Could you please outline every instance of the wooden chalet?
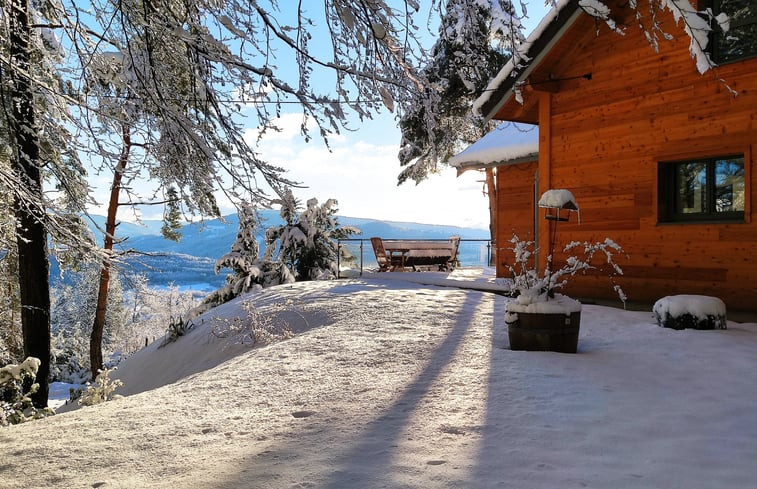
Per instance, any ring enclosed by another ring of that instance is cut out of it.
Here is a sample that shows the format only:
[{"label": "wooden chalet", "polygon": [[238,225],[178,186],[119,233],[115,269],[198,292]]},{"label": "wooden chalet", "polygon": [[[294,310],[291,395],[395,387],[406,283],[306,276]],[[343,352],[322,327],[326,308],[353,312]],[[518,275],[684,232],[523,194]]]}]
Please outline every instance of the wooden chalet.
[{"label": "wooden chalet", "polygon": [[[538,155],[505,158],[497,163],[497,276],[509,276],[504,263],[512,259],[509,241],[514,232],[539,243],[541,267],[545,263],[550,237],[550,224],[533,202],[547,189],[569,189],[580,205],[580,224],[575,217],[557,227],[557,243],[611,239],[622,245],[629,258],[618,258],[625,275],[618,281],[632,301],[652,301],[673,294],[698,294],[718,296],[731,308],[757,312],[757,220],[751,198],[757,191],[755,156],[757,149],[757,2],[715,0],[698,4],[731,14],[730,34],[713,34],[707,48],[717,66],[701,75],[689,51],[690,39],[668,11],[657,14],[664,30],[675,37],[671,40],[660,39],[658,52],[651,48],[626,2],[608,1],[619,25],[625,26],[625,36],[612,31],[602,22],[582,11],[577,0],[562,1],[530,38],[526,55],[530,62],[517,67],[507,65],[475,105],[486,118],[538,125]],[[594,273],[572,280],[565,292],[575,297],[614,298],[606,274]],[[639,0],[639,10],[645,13],[646,0]]]}]

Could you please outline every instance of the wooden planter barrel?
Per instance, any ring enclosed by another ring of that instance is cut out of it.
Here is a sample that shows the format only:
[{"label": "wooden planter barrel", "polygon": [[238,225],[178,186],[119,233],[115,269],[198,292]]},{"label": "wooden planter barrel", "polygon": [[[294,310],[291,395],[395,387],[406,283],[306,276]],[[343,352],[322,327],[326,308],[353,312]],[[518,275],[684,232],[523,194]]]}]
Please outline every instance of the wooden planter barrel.
[{"label": "wooden planter barrel", "polygon": [[554,314],[550,313],[517,313],[517,319],[507,323],[511,350],[542,351],[550,351],[566,353],[576,353],[579,335],[580,319],[580,311],[568,315],[561,313]]}]

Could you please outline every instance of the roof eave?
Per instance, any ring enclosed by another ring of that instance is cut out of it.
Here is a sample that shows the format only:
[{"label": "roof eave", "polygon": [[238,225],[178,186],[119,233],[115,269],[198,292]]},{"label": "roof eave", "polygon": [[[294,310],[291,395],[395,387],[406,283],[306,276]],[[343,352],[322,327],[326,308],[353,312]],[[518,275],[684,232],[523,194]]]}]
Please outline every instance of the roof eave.
[{"label": "roof eave", "polygon": [[481,170],[489,168],[494,168],[498,167],[515,165],[525,163],[529,163],[538,161],[538,152],[534,152],[525,155],[510,159],[493,162],[483,163],[473,162],[460,164],[457,169],[457,177],[469,170]]},{"label": "roof eave", "polygon": [[[556,17],[538,38],[534,39],[525,56],[531,60],[519,73],[516,69],[498,86],[494,89],[494,93],[481,107],[481,112],[487,122],[491,120],[499,111],[514,95],[514,88],[518,83],[526,80],[530,74],[540,63],[547,54],[562,37],[567,30],[573,25],[582,12],[578,0],[571,0],[562,10],[558,12]],[[566,18],[562,22],[561,18]]]}]

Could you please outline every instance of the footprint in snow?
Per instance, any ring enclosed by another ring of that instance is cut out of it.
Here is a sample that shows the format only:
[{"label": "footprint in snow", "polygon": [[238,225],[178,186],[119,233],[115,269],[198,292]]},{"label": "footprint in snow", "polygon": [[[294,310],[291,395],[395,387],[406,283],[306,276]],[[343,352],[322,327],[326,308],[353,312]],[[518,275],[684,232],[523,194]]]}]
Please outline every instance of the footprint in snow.
[{"label": "footprint in snow", "polygon": [[295,418],[305,418],[313,415],[317,413],[314,411],[310,411],[304,410],[302,411],[296,411],[291,413],[291,415]]}]

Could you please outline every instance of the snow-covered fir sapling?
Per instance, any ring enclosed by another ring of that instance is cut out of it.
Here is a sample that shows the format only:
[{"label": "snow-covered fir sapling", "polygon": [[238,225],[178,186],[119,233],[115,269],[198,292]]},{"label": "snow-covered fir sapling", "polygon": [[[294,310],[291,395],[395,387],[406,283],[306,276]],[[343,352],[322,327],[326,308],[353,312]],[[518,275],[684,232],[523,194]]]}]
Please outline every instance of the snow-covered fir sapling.
[{"label": "snow-covered fir sapling", "polygon": [[56,413],[50,408],[37,409],[32,403],[31,396],[40,388],[38,383],[31,384],[27,392],[24,392],[24,383],[28,383],[35,379],[40,365],[40,360],[33,357],[27,357],[21,364],[10,364],[0,368],[0,426],[6,426],[10,424],[17,424],[34,419],[38,419]]},{"label": "snow-covered fir sapling", "polygon": [[282,263],[291,271],[297,281],[320,280],[332,279],[338,277],[337,258],[339,251],[337,240],[346,238],[353,234],[360,234],[360,230],[350,226],[340,226],[336,216],[338,202],[334,199],[329,199],[320,206],[316,198],[308,199],[305,210],[300,211],[300,203],[293,195],[291,190],[287,190],[281,199],[277,201],[281,206],[280,214],[284,221],[284,225],[271,227],[266,230],[264,261],[268,263]]}]

